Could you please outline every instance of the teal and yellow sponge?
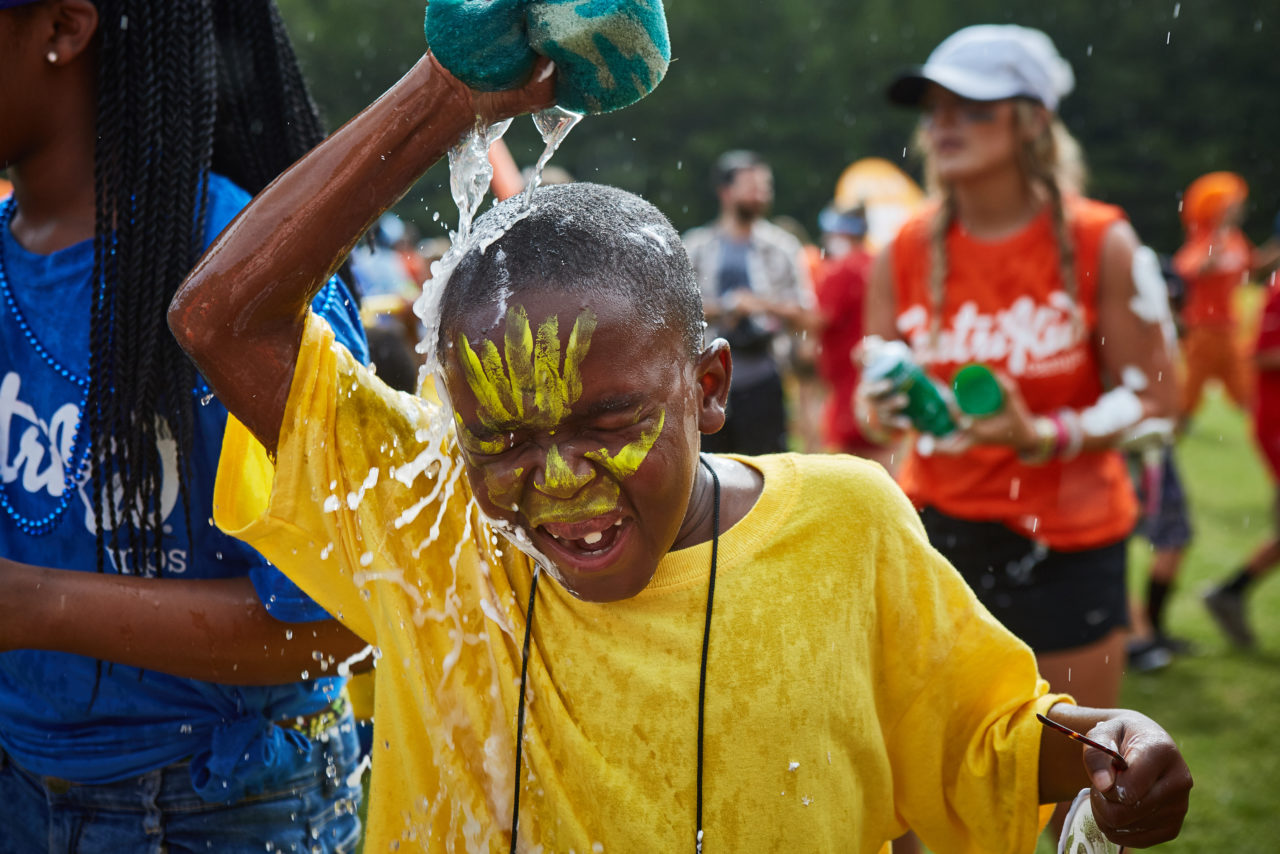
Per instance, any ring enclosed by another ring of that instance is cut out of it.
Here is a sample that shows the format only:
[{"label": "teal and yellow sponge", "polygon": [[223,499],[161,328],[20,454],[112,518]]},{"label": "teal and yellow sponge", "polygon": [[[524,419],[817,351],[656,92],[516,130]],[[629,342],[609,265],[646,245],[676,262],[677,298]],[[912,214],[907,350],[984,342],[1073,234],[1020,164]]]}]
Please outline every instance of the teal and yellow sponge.
[{"label": "teal and yellow sponge", "polygon": [[564,108],[583,113],[606,113],[636,102],[653,90],[664,76],[670,60],[670,45],[661,0],[432,0],[427,7],[425,30],[428,43],[438,62],[467,85],[482,92],[511,88],[525,81],[538,55],[550,57],[557,67],[557,103]]}]

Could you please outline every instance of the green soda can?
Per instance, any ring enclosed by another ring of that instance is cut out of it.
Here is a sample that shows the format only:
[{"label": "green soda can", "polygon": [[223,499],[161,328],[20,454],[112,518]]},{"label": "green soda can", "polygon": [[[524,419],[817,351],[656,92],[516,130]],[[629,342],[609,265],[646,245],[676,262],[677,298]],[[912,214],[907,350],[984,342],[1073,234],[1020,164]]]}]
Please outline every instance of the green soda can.
[{"label": "green soda can", "polygon": [[962,412],[978,418],[990,416],[1000,411],[1004,405],[1004,394],[999,382],[989,367],[979,363],[969,363],[960,368],[953,378],[952,389],[957,405]]},{"label": "green soda can", "polygon": [[881,343],[873,348],[863,370],[863,377],[869,381],[885,379],[891,381],[894,392],[907,396],[907,404],[903,411],[918,430],[937,436],[945,436],[957,428],[942,392],[914,361],[910,349],[904,342],[895,340]]}]

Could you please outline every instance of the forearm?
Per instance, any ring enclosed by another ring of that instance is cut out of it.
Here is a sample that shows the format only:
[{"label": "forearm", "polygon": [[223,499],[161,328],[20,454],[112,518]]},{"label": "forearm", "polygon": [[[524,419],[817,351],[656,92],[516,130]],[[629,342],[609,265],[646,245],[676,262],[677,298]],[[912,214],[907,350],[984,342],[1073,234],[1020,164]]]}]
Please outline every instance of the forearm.
[{"label": "forearm", "polygon": [[307,306],[357,239],[384,210],[397,200],[476,121],[470,93],[426,56],[378,100],[296,163],[256,197],[219,237],[180,289],[170,309],[170,325],[222,401],[270,448],[274,446],[293,371]]},{"label": "forearm", "polygon": [[0,630],[1,649],[30,648],[72,653],[188,678],[231,684],[281,684],[298,681],[305,670],[313,678],[324,674],[315,652],[325,661],[347,659],[366,645],[334,620],[306,623],[282,623],[267,614],[248,577],[210,580],[144,578],[41,568],[4,562],[0,567],[0,587],[5,599],[0,605],[5,624]]},{"label": "forearm", "polygon": [[300,313],[361,235],[384,210],[400,198],[417,179],[449,149],[476,120],[466,89],[439,68],[428,54],[381,97],[315,148],[264,189],[221,235],[182,288],[179,298],[194,301],[204,295],[206,279],[220,279],[218,305],[250,303],[253,314],[236,313],[245,320]]},{"label": "forearm", "polygon": [[[1038,782],[1040,803],[1055,803],[1072,800],[1080,789],[1090,786],[1090,780],[1082,758],[1082,745],[1071,739],[1043,728],[1040,745]],[[1099,723],[1118,714],[1120,710],[1102,710],[1076,706],[1066,703],[1056,703],[1045,716],[1078,732],[1086,733]]]}]

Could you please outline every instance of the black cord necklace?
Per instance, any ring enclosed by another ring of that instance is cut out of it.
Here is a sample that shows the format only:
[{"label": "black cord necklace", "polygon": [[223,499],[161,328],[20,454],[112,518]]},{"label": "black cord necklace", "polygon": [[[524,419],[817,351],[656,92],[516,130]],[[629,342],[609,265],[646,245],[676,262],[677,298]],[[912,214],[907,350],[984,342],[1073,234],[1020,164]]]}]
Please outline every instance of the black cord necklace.
[{"label": "black cord necklace", "polygon": [[[696,853],[701,854],[703,838],[703,746],[705,726],[705,701],[708,654],[716,576],[720,527],[720,508],[721,488],[717,474],[705,458],[700,457],[700,463],[709,473],[713,482],[713,535],[706,610],[700,667],[698,703],[696,795]],[[542,569],[535,565],[528,602],[522,656],[520,691],[518,703],[515,762],[515,774],[510,854],[517,854],[520,788],[520,779],[522,768],[522,747],[528,662],[537,586]]]}]

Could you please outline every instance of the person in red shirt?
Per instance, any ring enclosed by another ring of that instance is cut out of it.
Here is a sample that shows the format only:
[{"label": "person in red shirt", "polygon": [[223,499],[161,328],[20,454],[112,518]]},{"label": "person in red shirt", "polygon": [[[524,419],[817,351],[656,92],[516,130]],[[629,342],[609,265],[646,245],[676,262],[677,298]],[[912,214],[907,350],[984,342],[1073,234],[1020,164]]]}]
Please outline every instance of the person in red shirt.
[{"label": "person in red shirt", "polygon": [[1221,381],[1230,398],[1241,408],[1250,408],[1253,390],[1247,356],[1240,348],[1236,333],[1237,324],[1232,302],[1235,291],[1260,265],[1255,249],[1239,226],[1249,187],[1240,176],[1230,172],[1213,172],[1195,179],[1184,194],[1181,215],[1188,239],[1173,257],[1174,269],[1187,283],[1187,295],[1181,314],[1186,371],[1181,414],[1189,419],[1198,407],[1206,381],[1215,378]]},{"label": "person in red shirt", "polygon": [[[943,42],[923,66],[899,77],[889,90],[890,100],[921,109],[920,141],[934,202],[903,227],[874,265],[866,302],[866,333],[909,345],[913,360],[943,386],[967,363],[984,363],[1001,379],[1004,407],[988,417],[961,418],[947,436],[915,434],[897,479],[921,511],[932,544],[951,560],[990,611],[1035,651],[1042,676],[1083,703],[1107,705],[1118,698],[1128,618],[1125,590],[1126,543],[1138,515],[1132,487],[1118,448],[1141,423],[1172,417],[1177,403],[1171,355],[1175,347],[1165,285],[1155,253],[1142,246],[1121,209],[1081,197],[1079,149],[1055,114],[1059,100],[1073,88],[1073,72],[1046,35],[1036,30],[1011,25],[966,27]],[[866,435],[888,440],[904,425],[905,395],[865,376],[857,395]]]},{"label": "person in red shirt", "polygon": [[814,279],[815,294],[822,325],[819,337],[818,371],[829,390],[822,413],[822,436],[828,450],[876,459],[889,469],[891,458],[887,449],[863,436],[854,413],[853,396],[861,373],[854,354],[863,337],[863,302],[873,257],[866,244],[867,220],[864,209],[841,210],[829,205],[819,215],[819,226],[822,232],[822,255],[815,266]]},{"label": "person in red shirt", "polygon": [[1231,578],[1212,588],[1205,594],[1204,601],[1211,614],[1230,641],[1244,649],[1256,646],[1255,635],[1247,619],[1245,597],[1256,581],[1270,573],[1280,562],[1280,277],[1272,273],[1253,358],[1257,376],[1254,409],[1254,433],[1259,449],[1270,468],[1277,490],[1275,531]]}]

